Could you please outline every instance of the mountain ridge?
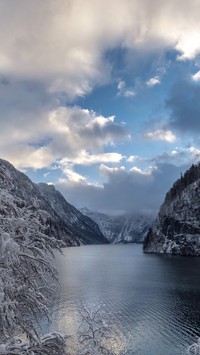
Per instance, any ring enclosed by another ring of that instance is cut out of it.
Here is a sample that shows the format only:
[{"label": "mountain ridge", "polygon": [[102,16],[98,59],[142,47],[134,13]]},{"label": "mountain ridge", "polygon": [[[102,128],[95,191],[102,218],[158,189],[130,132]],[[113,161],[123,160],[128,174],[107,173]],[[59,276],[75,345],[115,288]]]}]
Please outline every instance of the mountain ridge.
[{"label": "mountain ridge", "polygon": [[[46,221],[45,219],[46,232],[50,237],[53,236],[57,239],[63,240],[65,244],[69,246],[87,244],[96,244],[109,243],[100,231],[97,225],[87,217],[81,214],[81,212],[67,202],[59,191],[53,186],[45,184],[35,184],[23,173],[19,171],[10,163],[0,158],[0,184],[1,194],[9,196],[15,199],[16,206],[16,210],[21,208],[27,208],[31,210],[35,213],[42,211],[46,212]],[[21,211],[18,211],[19,215],[21,215]]]},{"label": "mountain ridge", "polygon": [[153,226],[154,217],[149,215],[139,214],[133,213],[129,213],[117,216],[113,216],[98,212],[91,211],[87,208],[82,208],[81,211],[84,214],[90,217],[99,227],[102,233],[110,242],[114,244],[123,243],[142,243],[146,235],[149,228]]},{"label": "mountain ridge", "polygon": [[167,193],[164,201],[160,208],[157,221],[156,229],[149,232],[144,242],[144,251],[147,252],[163,253],[185,255],[189,255],[200,256],[200,192],[200,164],[192,165],[191,168],[186,171],[184,175],[174,183],[172,187]]}]

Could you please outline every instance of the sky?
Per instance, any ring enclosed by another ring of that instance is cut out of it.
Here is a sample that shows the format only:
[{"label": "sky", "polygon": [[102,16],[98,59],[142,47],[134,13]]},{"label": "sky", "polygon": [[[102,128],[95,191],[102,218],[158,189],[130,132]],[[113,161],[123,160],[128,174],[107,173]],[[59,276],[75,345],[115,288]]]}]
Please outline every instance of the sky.
[{"label": "sky", "polygon": [[24,172],[35,182],[44,182],[55,185],[68,201],[77,207],[87,207],[92,210],[115,214],[127,212],[156,213],[171,185],[189,167],[200,160],[200,23],[199,19],[200,7],[200,0],[58,0],[7,0],[0,3],[0,157],[9,161],[17,168]]}]

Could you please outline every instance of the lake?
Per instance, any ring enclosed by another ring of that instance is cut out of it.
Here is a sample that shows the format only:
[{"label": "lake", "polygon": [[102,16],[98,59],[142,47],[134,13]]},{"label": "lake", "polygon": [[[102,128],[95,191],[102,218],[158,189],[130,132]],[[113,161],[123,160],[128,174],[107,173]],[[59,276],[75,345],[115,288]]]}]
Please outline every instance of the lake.
[{"label": "lake", "polygon": [[103,302],[106,311],[111,313],[111,323],[113,334],[118,334],[109,344],[117,354],[153,355],[179,355],[184,354],[188,346],[195,342],[200,334],[200,258],[147,254],[143,254],[141,245],[133,244],[131,245],[108,245],[73,247],[64,249],[64,255],[56,255],[56,262],[60,276],[60,288],[56,297],[52,311],[52,317],[53,321],[52,328],[70,335],[69,344],[70,354],[77,354],[78,330],[80,319],[80,309],[83,305],[96,307]]}]

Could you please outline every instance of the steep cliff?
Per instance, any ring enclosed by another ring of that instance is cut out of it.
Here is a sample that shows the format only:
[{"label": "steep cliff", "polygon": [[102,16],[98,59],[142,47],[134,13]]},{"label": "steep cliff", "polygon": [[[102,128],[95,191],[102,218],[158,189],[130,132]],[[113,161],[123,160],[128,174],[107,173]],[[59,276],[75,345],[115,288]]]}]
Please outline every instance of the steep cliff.
[{"label": "steep cliff", "polygon": [[115,244],[122,243],[122,244],[129,243],[139,243],[143,242],[149,228],[153,226],[154,220],[154,216],[148,215],[131,213],[118,216],[112,216],[101,213],[91,211],[86,208],[82,208],[81,212],[91,218],[99,227],[102,233],[111,243]]},{"label": "steep cliff", "polygon": [[194,165],[179,179],[175,183],[166,196],[163,204],[160,209],[155,230],[150,230],[144,241],[144,251],[147,252],[164,253],[186,255],[200,255],[200,164]]},{"label": "steep cliff", "polygon": [[98,226],[89,218],[83,215],[74,207],[68,203],[60,193],[56,190],[54,186],[49,186],[45,184],[35,184],[24,174],[16,169],[7,161],[0,159],[0,218],[4,226],[5,224],[9,225],[11,216],[17,218],[22,218],[26,219],[27,211],[33,215],[35,221],[41,219],[42,214],[42,223],[45,229],[45,233],[48,235],[64,241],[66,245],[97,244],[108,243],[108,241],[101,233]]}]

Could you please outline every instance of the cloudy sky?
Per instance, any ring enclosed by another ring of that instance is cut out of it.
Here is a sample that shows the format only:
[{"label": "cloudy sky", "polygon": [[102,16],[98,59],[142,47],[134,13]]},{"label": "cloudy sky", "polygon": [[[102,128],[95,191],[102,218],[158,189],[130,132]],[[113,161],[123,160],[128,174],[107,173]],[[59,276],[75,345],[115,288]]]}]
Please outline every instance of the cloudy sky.
[{"label": "cloudy sky", "polygon": [[192,164],[199,160],[200,148],[200,25],[199,17],[200,7],[199,0],[46,0],[0,0],[0,157],[8,160],[27,174],[35,182],[54,183],[68,201],[78,207],[86,206],[94,210],[107,211],[115,213],[126,211],[156,211],[174,180]]}]

